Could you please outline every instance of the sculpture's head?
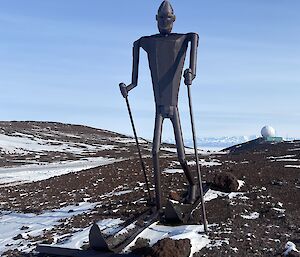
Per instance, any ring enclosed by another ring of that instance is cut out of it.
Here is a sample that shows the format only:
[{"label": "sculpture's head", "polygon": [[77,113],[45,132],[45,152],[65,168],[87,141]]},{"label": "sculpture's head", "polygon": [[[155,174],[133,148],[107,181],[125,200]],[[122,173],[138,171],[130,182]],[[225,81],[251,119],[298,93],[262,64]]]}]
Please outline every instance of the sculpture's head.
[{"label": "sculpture's head", "polygon": [[156,16],[157,24],[160,34],[165,35],[167,35],[171,33],[173,26],[174,20],[175,22],[176,17],[174,14],[173,8],[169,2],[170,1],[164,0],[160,6],[158,10],[158,12]]}]

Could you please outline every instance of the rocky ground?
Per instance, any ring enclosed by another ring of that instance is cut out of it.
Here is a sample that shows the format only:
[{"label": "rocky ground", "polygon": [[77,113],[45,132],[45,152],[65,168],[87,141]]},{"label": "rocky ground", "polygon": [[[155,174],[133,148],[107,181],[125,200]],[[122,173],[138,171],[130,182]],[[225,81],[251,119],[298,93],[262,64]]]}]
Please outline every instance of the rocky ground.
[{"label": "rocky ground", "polygon": [[[107,131],[93,129],[87,127],[53,123],[21,122],[0,122],[0,135],[26,137],[48,141],[51,145],[63,146],[65,141],[69,148],[75,147],[82,151],[60,150],[22,150],[1,150],[0,168],[6,168],[29,164],[36,160],[40,163],[82,159],[90,156],[99,157],[114,158],[118,161],[105,165],[52,177],[44,180],[7,186],[3,184],[0,188],[0,216],[9,212],[38,214],[70,205],[84,202],[97,203],[91,210],[62,220],[55,226],[35,236],[31,236],[26,225],[20,227],[20,231],[16,231],[17,247],[8,245],[2,256],[25,256],[26,254],[16,250],[22,244],[52,243],[54,236],[72,234],[76,229],[89,227],[96,220],[111,218],[131,219],[146,208],[145,185],[133,140],[121,135]],[[213,182],[216,175],[226,171],[231,173],[244,184],[234,196],[227,194],[220,194],[206,203],[210,242],[193,256],[280,256],[287,241],[293,241],[300,249],[300,142],[267,143],[259,139],[230,148],[222,153],[204,153],[200,155],[203,180],[207,182]],[[162,172],[163,195],[165,200],[172,190],[181,194],[185,191],[186,181],[182,173]],[[172,145],[164,145],[161,154],[161,170],[180,168]],[[151,184],[151,192],[154,193],[151,154],[151,143],[141,139],[142,152]],[[155,249],[150,251],[144,249],[144,254],[150,256],[189,256],[188,242],[178,248],[185,249],[183,253],[169,251],[169,255],[159,255],[157,245]],[[186,156],[196,179],[196,167],[193,163],[194,157],[191,153]],[[166,242],[171,245],[169,249],[177,249],[173,243]],[[160,248],[168,247],[161,243]]]}]

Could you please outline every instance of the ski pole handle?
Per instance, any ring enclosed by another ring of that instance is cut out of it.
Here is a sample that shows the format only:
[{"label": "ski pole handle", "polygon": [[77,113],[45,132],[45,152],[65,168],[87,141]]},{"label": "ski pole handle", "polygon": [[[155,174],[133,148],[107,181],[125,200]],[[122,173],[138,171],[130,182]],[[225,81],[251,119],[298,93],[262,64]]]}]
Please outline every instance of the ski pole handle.
[{"label": "ski pole handle", "polygon": [[192,85],[192,81],[195,77],[193,74],[192,70],[189,68],[185,70],[184,73],[183,78],[184,76],[184,81],[185,85],[190,86],[188,85]]},{"label": "ski pole handle", "polygon": [[128,92],[126,84],[122,82],[122,83],[119,84],[119,86],[121,93],[124,98],[127,98],[128,94]]}]

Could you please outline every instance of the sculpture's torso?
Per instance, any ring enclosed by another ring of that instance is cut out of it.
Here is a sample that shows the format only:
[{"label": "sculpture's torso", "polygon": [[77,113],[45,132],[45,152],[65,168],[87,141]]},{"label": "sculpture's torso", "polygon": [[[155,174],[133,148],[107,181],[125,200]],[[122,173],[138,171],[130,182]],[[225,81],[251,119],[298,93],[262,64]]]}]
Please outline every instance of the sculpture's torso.
[{"label": "sculpture's torso", "polygon": [[158,107],[167,109],[171,107],[176,107],[178,102],[178,95],[184,62],[188,45],[188,34],[171,34],[165,37],[159,34],[146,37],[142,37],[139,41],[141,47],[147,52],[148,56],[149,65],[151,72],[154,93],[156,105]]}]

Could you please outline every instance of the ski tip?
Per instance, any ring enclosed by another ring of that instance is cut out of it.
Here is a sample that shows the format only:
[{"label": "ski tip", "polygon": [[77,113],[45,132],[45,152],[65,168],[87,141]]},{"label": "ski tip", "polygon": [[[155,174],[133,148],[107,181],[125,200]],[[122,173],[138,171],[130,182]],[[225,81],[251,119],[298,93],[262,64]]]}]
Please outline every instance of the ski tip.
[{"label": "ski tip", "polygon": [[90,247],[94,250],[100,251],[98,250],[110,252],[111,251],[100,230],[99,226],[95,223],[94,223],[91,228],[89,234],[89,241]]}]

